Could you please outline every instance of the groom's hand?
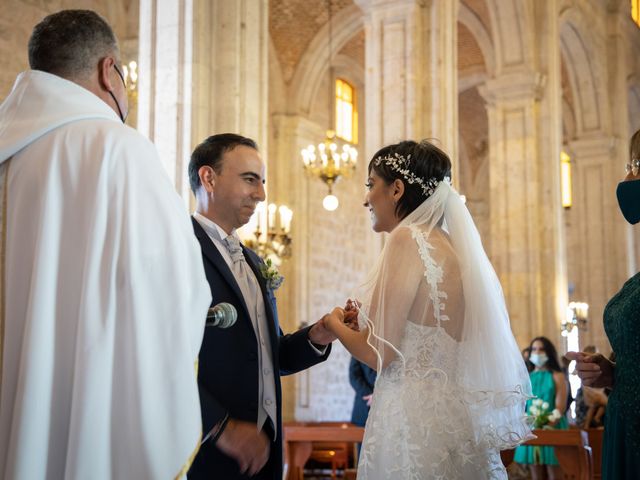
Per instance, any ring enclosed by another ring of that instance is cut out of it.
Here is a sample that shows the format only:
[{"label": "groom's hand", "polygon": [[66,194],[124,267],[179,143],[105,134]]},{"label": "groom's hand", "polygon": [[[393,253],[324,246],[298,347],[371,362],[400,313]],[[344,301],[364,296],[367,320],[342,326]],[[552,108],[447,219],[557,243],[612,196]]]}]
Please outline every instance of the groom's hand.
[{"label": "groom's hand", "polygon": [[319,345],[328,345],[338,338],[328,327],[325,322],[326,322],[328,315],[324,315],[321,319],[312,326],[308,333],[309,340],[313,343]]},{"label": "groom's hand", "polygon": [[240,472],[254,477],[264,466],[269,458],[270,446],[269,439],[263,431],[258,431],[255,423],[247,422],[233,419],[229,419],[228,423],[216,443],[216,447],[228,456],[234,459],[239,464]]}]

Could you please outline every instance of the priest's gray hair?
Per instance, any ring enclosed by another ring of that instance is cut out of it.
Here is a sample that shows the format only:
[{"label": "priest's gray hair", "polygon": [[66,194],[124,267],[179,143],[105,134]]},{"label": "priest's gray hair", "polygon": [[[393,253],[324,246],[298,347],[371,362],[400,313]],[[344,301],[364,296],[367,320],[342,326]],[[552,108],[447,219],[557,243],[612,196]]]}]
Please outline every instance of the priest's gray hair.
[{"label": "priest's gray hair", "polygon": [[88,10],[63,10],[46,17],[35,27],[30,38],[28,48],[30,69],[45,71],[66,78],[72,79],[88,75],[97,67],[99,60],[109,55],[115,55],[119,61],[119,52],[117,40],[111,27],[102,17],[95,12]]}]

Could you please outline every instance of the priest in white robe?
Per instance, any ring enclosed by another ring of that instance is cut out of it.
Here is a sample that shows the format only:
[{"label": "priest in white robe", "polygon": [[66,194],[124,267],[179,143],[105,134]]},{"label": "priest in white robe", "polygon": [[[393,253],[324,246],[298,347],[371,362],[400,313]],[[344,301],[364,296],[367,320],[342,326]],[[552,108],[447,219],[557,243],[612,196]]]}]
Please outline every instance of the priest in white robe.
[{"label": "priest in white robe", "polygon": [[136,131],[122,124],[128,108],[116,39],[109,25],[93,11],[62,11],[44,19],[33,31],[29,46],[30,70],[19,75],[11,93],[0,106],[0,269],[0,479],[169,479],[184,476],[201,441],[201,418],[195,371],[210,296],[199,251],[185,207],[165,174],[154,146]]}]

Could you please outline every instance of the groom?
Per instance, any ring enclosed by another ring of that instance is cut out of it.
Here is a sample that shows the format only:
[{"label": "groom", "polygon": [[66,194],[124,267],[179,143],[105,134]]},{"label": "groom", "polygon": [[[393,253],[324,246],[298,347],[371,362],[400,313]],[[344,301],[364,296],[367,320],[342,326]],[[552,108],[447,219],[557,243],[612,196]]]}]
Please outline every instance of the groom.
[{"label": "groom", "polygon": [[265,166],[253,140],[234,134],[222,134],[209,137],[196,148],[192,155],[189,166],[190,185],[196,197],[196,211],[193,216],[193,228],[201,247],[206,276],[211,288],[212,306],[224,301],[234,305],[238,313],[236,324],[227,329],[212,327],[206,328],[199,358],[198,380],[203,424],[203,442],[188,475],[189,479],[282,479],[282,436],[280,375],[294,373],[326,360],[336,337],[325,328],[323,320],[289,335],[283,335],[279,327],[274,293],[266,283],[260,269],[263,260],[239,242],[236,229],[248,222],[258,203],[265,200],[264,178]]}]

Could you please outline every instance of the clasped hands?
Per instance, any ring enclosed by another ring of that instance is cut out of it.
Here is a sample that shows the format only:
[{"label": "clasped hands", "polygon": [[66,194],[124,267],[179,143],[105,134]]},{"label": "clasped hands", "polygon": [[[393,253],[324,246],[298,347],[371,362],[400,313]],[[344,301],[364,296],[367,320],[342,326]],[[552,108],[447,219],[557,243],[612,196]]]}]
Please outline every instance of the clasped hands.
[{"label": "clasped hands", "polygon": [[358,322],[359,302],[349,299],[344,308],[336,307],[329,313],[324,315],[309,331],[309,339],[315,344],[326,345],[337,339],[336,330],[344,325],[355,331],[359,331]]},{"label": "clasped hands", "polygon": [[354,331],[359,331],[358,319],[359,309],[361,305],[359,302],[348,299],[344,308],[339,307],[335,307],[332,312],[324,316],[322,320],[325,324],[327,328],[335,334],[339,328],[343,328],[345,326]]}]

